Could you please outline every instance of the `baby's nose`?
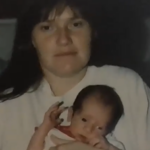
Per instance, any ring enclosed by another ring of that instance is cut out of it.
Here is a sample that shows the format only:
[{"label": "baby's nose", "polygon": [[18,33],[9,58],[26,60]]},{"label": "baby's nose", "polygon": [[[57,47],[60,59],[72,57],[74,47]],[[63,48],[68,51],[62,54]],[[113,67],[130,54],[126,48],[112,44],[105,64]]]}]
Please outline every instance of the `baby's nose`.
[{"label": "baby's nose", "polygon": [[89,125],[84,128],[84,129],[86,133],[92,133],[93,129],[93,126],[91,125]]}]

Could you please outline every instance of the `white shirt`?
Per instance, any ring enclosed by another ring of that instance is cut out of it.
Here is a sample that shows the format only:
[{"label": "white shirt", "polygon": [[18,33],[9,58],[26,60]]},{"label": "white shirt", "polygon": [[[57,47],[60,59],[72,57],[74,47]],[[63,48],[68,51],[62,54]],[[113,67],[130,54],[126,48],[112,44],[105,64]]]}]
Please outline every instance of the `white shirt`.
[{"label": "white shirt", "polygon": [[51,105],[57,101],[64,100],[65,105],[72,105],[75,98],[79,91],[88,85],[103,84],[114,87],[117,92],[121,98],[124,107],[125,115],[119,122],[114,132],[115,137],[125,145],[126,150],[150,150],[150,108],[148,107],[150,102],[150,91],[140,77],[134,72],[128,69],[119,67],[109,66],[104,66],[98,68],[93,66],[89,67],[85,76],[74,88],[67,92],[64,96],[60,97],[55,97],[52,93],[50,87],[46,81],[43,81],[40,86],[37,90],[31,93],[27,93],[15,99],[11,100],[5,102],[0,104],[0,150],[26,150],[30,139],[34,131],[34,127],[39,125],[43,121],[44,114]]}]

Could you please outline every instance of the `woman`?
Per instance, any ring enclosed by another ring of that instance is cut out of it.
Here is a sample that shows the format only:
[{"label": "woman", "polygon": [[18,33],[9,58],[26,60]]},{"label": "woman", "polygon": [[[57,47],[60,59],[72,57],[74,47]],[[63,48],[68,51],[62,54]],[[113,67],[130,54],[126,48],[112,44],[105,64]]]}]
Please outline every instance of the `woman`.
[{"label": "woman", "polygon": [[[81,89],[88,85],[97,84],[105,84],[115,88],[120,97],[121,97],[125,112],[125,116],[121,118],[114,132],[115,136],[124,144],[127,150],[147,150],[149,142],[149,110],[149,100],[150,92],[148,88],[139,76],[134,72],[128,69],[112,66],[107,66],[95,67],[94,60],[98,50],[98,46],[100,43],[101,49],[99,50],[105,50],[105,45],[104,41],[98,41],[100,34],[98,28],[99,24],[104,30],[105,11],[103,5],[99,6],[94,2],[86,0],[40,0],[35,3],[22,15],[18,21],[15,43],[10,63],[5,71],[0,78],[0,99],[4,102],[0,104],[0,150],[26,150],[30,139],[34,131],[34,128],[42,122],[44,115],[48,108],[55,102],[63,100],[66,106],[71,106],[76,96]],[[50,149],[61,150],[72,150],[76,149],[97,150],[84,144],[77,142],[72,143],[53,137],[53,140],[57,146]],[[100,15],[96,13],[98,7],[101,11]],[[105,33],[105,29],[101,34]],[[98,23],[99,19],[101,24]]]}]

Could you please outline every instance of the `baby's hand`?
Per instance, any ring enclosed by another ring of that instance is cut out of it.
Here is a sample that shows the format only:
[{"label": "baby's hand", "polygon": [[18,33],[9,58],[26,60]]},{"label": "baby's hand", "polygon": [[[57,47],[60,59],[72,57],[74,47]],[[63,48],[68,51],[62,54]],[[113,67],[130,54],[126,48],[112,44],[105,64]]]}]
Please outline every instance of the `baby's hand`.
[{"label": "baby's hand", "polygon": [[48,110],[45,114],[44,119],[41,125],[41,126],[50,130],[51,129],[62,123],[63,119],[60,119],[59,117],[62,112],[68,108],[66,107],[59,107],[64,103],[62,102],[58,102],[56,103],[49,108]]},{"label": "baby's hand", "polygon": [[37,129],[35,133],[33,135],[28,146],[28,149],[26,150],[43,150],[44,148],[44,144],[45,138],[50,130],[61,123],[63,120],[59,118],[60,114],[67,108],[65,107],[60,107],[63,103],[58,102],[56,103],[50,107],[46,113],[45,114],[44,119],[42,123]]}]

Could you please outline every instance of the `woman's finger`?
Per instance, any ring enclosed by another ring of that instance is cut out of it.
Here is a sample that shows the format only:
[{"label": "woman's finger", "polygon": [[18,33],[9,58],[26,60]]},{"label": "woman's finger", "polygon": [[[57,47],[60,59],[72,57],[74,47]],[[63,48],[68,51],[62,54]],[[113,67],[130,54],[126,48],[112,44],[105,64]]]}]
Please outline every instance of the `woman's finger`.
[{"label": "woman's finger", "polygon": [[59,145],[72,142],[74,141],[68,140],[61,139],[53,135],[50,136],[52,137],[50,137],[53,143],[57,145]]},{"label": "woman's finger", "polygon": [[95,147],[99,142],[100,144],[100,139],[96,138],[92,138],[94,139],[90,139],[89,143],[90,145]]},{"label": "woman's finger", "polygon": [[94,145],[95,148],[102,149],[102,147],[101,143],[98,143]]},{"label": "woman's finger", "polygon": [[[74,141],[70,141],[70,142],[58,145],[57,146],[58,149],[55,150],[99,150],[99,149],[91,146],[83,143],[81,142]],[[103,150],[105,149],[100,149],[102,150]]]},{"label": "woman's finger", "polygon": [[57,147],[52,147],[48,150],[58,150]]}]

